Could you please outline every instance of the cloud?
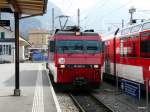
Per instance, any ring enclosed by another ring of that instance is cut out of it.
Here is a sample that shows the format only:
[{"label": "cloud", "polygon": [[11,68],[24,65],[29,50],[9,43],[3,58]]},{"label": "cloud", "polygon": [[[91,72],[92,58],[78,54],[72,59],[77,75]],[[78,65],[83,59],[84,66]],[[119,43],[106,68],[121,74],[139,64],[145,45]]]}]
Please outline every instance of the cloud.
[{"label": "cloud", "polygon": [[[144,9],[147,10],[145,9],[150,10],[149,3],[150,5],[150,0],[130,0],[131,2],[126,6],[129,8],[134,7],[138,9]],[[121,0],[121,2],[125,3],[127,1],[125,0]]]},{"label": "cloud", "polygon": [[76,15],[78,7],[81,11],[81,12],[85,12],[88,8],[92,7],[99,1],[103,1],[101,0],[48,0],[50,1],[59,7],[62,11],[64,13],[68,15],[72,16]]},{"label": "cloud", "polygon": [[97,31],[103,30],[107,30],[110,26],[111,24],[109,23],[120,23],[121,25],[121,20],[124,19],[126,25],[129,21],[130,16],[129,12],[129,8],[134,7],[138,10],[134,13],[134,18],[139,19],[141,18],[148,19],[150,18],[150,11],[149,12],[139,11],[142,10],[150,10],[149,4],[150,4],[150,0],[105,0],[107,1],[101,0],[51,0],[51,2],[52,2],[58,6],[62,11],[63,12],[69,16],[71,16],[71,19],[75,22],[77,22],[77,9],[80,8],[81,16],[81,25],[84,27],[91,27],[97,29]]}]

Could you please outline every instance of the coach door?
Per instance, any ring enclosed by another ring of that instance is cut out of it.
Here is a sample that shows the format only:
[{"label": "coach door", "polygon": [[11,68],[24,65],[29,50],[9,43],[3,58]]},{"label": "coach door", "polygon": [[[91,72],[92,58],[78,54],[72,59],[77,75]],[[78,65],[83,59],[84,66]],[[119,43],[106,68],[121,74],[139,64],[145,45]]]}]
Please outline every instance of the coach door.
[{"label": "coach door", "polygon": [[110,73],[110,59],[109,50],[110,44],[109,46],[109,42],[108,40],[105,44],[105,73],[111,74]]}]

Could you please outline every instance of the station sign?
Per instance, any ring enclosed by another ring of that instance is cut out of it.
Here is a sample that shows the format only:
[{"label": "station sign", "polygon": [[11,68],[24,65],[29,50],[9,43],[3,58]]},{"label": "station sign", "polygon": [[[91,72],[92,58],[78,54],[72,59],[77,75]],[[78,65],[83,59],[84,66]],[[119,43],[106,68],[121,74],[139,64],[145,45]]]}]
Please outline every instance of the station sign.
[{"label": "station sign", "polygon": [[140,84],[135,82],[123,79],[121,81],[121,87],[125,94],[126,94],[135,98],[136,99],[140,100],[141,93],[140,92]]},{"label": "station sign", "polygon": [[0,20],[0,26],[10,26],[10,20]]}]

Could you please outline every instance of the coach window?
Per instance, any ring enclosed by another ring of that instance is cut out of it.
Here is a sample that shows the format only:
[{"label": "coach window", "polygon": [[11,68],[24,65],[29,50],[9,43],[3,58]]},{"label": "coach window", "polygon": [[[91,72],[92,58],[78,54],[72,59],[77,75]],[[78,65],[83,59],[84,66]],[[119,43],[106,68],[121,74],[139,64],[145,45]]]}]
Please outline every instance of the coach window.
[{"label": "coach window", "polygon": [[140,48],[141,53],[141,57],[150,58],[150,40],[141,40],[141,50]]},{"label": "coach window", "polygon": [[143,32],[141,35],[140,47],[141,57],[148,58],[150,58],[150,36],[149,32]]},{"label": "coach window", "polygon": [[138,25],[133,27],[132,26],[131,33],[136,32],[138,32],[140,30],[141,26],[142,25]]},{"label": "coach window", "polygon": [[120,39],[120,56],[123,57],[124,56],[123,43],[123,39]]},{"label": "coach window", "polygon": [[149,23],[145,23],[143,26],[143,30],[147,30],[150,29],[150,21]]},{"label": "coach window", "polygon": [[121,30],[121,35],[123,35],[121,36],[126,35],[130,33],[130,28],[126,28],[126,29]]},{"label": "coach window", "polygon": [[121,30],[121,35],[124,35],[124,31],[126,30]]},{"label": "coach window", "polygon": [[127,55],[127,38],[129,37],[122,37],[120,40],[120,56],[123,57]]},{"label": "coach window", "polygon": [[130,57],[136,57],[137,56],[136,51],[136,45],[137,41],[136,43],[136,38],[132,37],[134,38],[129,38],[127,44],[127,56]]}]

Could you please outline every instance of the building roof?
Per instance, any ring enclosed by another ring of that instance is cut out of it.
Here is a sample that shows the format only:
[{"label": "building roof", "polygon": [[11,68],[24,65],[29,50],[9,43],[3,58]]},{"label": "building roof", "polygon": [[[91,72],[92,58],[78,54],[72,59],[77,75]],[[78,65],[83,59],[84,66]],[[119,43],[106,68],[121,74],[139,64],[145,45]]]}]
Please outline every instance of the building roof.
[{"label": "building roof", "polygon": [[42,14],[46,12],[47,6],[47,1],[49,0],[0,0],[0,11],[3,12],[17,12],[21,14],[29,15]]},{"label": "building roof", "polygon": [[[31,46],[31,44],[25,39],[21,36],[19,36],[20,44],[26,46],[27,45]],[[6,38],[4,39],[0,39],[0,42],[15,42],[15,38]],[[0,26],[2,28],[6,31],[13,33],[13,31],[11,31],[11,30],[4,27]]]},{"label": "building roof", "polygon": [[27,46],[31,46],[31,44],[25,39],[21,37],[19,38],[20,42],[20,45]]}]

